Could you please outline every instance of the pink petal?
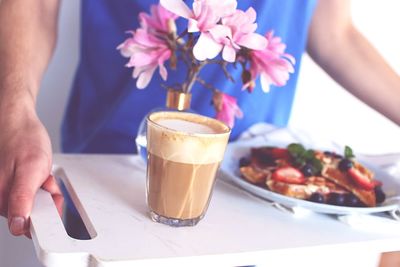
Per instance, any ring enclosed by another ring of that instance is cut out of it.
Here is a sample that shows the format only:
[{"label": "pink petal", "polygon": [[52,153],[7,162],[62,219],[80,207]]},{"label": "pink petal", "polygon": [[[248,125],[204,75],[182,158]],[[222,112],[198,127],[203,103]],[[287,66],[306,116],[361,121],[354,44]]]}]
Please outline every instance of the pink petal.
[{"label": "pink petal", "polygon": [[206,0],[206,1],[209,5],[213,7],[213,9],[217,11],[219,17],[223,17],[228,16],[232,14],[236,11],[237,5],[237,1],[235,0]]},{"label": "pink petal", "polygon": [[217,113],[217,119],[218,119],[226,123],[229,127],[233,127],[235,118],[241,118],[243,117],[243,113],[238,106],[236,98],[233,97],[229,95],[221,93],[221,97],[222,105],[220,109]]},{"label": "pink petal", "polygon": [[185,18],[189,18],[192,16],[192,12],[186,4],[181,0],[160,0],[160,4],[166,9],[173,13]]},{"label": "pink petal", "polygon": [[130,57],[133,53],[133,46],[131,38],[129,39],[128,39],[123,43],[118,46],[117,49],[120,50],[121,55],[124,57]]},{"label": "pink petal", "polygon": [[240,29],[242,33],[252,33],[256,31],[258,25],[256,24],[258,23],[251,23],[253,24],[248,24],[242,25]]},{"label": "pink petal", "polygon": [[141,53],[137,53],[131,57],[131,59],[129,63],[130,66],[145,66],[156,61],[159,54],[158,52],[143,53],[143,52]]},{"label": "pink petal", "polygon": [[249,33],[251,34],[246,34],[241,37],[237,42],[240,45],[246,47],[250,49],[259,50],[265,49],[266,48],[268,43],[266,38],[259,34],[255,33]]},{"label": "pink petal", "polygon": [[144,89],[150,82],[155,70],[156,70],[157,66],[156,64],[154,67],[149,68],[142,72],[140,74],[137,80],[136,85],[138,89]]},{"label": "pink petal", "polygon": [[256,20],[256,10],[255,12],[254,8],[250,7],[245,13],[246,17],[248,18],[248,22],[251,23],[255,22]]},{"label": "pink petal", "polygon": [[232,33],[231,29],[227,26],[221,25],[217,25],[215,26],[209,30],[209,32],[215,40],[219,41],[227,37],[230,39],[232,38]]},{"label": "pink petal", "polygon": [[147,66],[145,67],[135,67],[133,70],[132,76],[135,80],[147,67]]},{"label": "pink petal", "polygon": [[296,61],[294,57],[291,55],[286,53],[282,55],[289,60],[292,65],[295,65]]},{"label": "pink petal", "polygon": [[287,80],[288,80],[289,76],[288,72],[281,69],[279,69],[279,67],[272,65],[269,69],[267,73],[271,80],[273,84],[277,86],[281,86],[285,85]]},{"label": "pink petal", "polygon": [[150,47],[157,47],[161,45],[165,45],[165,43],[161,40],[150,34],[146,31],[142,29],[138,29],[134,37],[135,42],[138,44]]},{"label": "pink petal", "polygon": [[195,58],[198,60],[202,61],[202,60],[215,58],[220,52],[222,50],[223,46],[215,41],[211,36],[205,33],[202,33],[199,38],[193,49],[193,53]]},{"label": "pink petal", "polygon": [[158,63],[159,69],[160,67],[159,72],[161,76],[164,81],[167,80],[167,70],[164,65],[163,63],[170,58],[171,54],[171,52],[170,50],[166,50],[160,57],[159,55]]}]

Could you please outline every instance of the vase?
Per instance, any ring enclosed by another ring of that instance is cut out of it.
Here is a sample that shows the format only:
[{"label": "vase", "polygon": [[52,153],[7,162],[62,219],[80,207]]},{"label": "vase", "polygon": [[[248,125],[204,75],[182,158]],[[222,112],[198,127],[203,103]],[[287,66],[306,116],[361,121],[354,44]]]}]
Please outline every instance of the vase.
[{"label": "vase", "polygon": [[149,112],[144,117],[139,125],[138,132],[135,140],[137,148],[137,152],[146,163],[147,160],[147,141],[146,137],[147,129],[147,117],[152,113],[158,111],[175,111],[194,112],[190,109],[191,99],[191,94],[171,89],[168,89],[166,97],[166,103],[164,107],[158,107],[153,109]]}]

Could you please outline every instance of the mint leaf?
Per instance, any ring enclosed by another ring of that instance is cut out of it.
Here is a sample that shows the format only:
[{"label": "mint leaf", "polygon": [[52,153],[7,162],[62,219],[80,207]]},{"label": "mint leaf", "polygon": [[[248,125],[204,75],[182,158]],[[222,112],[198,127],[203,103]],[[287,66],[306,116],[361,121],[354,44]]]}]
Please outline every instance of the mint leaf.
[{"label": "mint leaf", "polygon": [[355,157],[353,153],[353,151],[350,147],[346,145],[344,151],[344,155],[346,159],[350,159]]},{"label": "mint leaf", "polygon": [[287,148],[292,157],[296,158],[301,156],[305,153],[305,149],[301,144],[295,143],[291,143],[293,144],[289,144]]},{"label": "mint leaf", "polygon": [[307,161],[311,160],[315,158],[315,155],[314,150],[310,149],[309,149],[306,151],[305,152],[303,156]]},{"label": "mint leaf", "polygon": [[314,175],[318,175],[322,171],[323,167],[322,162],[318,159],[314,157],[309,161],[312,166],[314,171]]}]

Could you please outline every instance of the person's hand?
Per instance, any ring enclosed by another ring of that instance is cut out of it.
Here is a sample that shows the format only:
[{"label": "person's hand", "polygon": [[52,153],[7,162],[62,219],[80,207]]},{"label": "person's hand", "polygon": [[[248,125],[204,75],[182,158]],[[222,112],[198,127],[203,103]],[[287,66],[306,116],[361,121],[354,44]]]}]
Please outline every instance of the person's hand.
[{"label": "person's hand", "polygon": [[10,231],[13,235],[24,235],[30,236],[29,231],[30,224],[29,219],[35,195],[39,188],[41,188],[51,193],[58,209],[60,213],[63,197],[54,177],[50,175],[52,163],[52,153],[50,139],[45,128],[38,118],[33,107],[25,106],[21,102],[21,107],[14,107],[17,105],[7,105],[0,103],[0,215],[8,218],[8,223]]}]

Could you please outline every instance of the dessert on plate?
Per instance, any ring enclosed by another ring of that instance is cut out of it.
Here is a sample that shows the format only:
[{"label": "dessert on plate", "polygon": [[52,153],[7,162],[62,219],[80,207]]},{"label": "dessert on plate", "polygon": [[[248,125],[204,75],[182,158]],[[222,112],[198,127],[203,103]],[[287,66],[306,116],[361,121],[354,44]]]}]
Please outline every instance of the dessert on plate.
[{"label": "dessert on plate", "polygon": [[350,147],[346,146],[343,155],[334,152],[309,149],[304,148],[301,144],[293,143],[285,147],[265,146],[251,148],[249,155],[240,159],[239,164],[240,174],[242,178],[251,183],[262,187],[268,190],[287,196],[310,201],[318,203],[352,207],[374,207],[381,203],[385,200],[385,194],[382,189],[382,183],[374,176],[374,172],[358,161],[356,159]]}]

